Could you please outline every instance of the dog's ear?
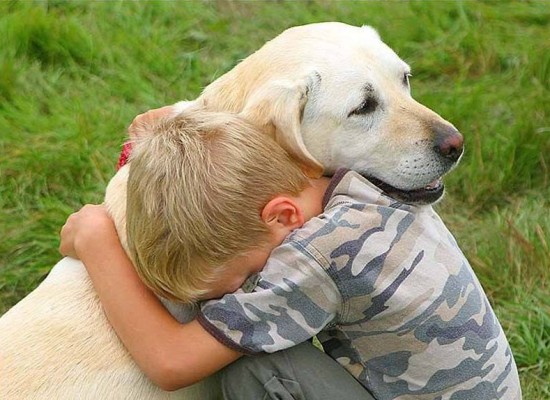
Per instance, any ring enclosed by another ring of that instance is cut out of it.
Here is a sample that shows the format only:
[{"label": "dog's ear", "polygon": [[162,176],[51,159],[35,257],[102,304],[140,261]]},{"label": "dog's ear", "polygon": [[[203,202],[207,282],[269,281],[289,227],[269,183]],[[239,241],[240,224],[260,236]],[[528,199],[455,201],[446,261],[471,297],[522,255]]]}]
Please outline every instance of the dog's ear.
[{"label": "dog's ear", "polygon": [[305,146],[301,132],[301,122],[304,108],[308,100],[308,95],[313,85],[320,80],[319,74],[315,72],[304,76],[304,78],[291,81],[283,80],[269,82],[253,93],[246,103],[241,115],[270,133],[279,144],[297,161],[309,177],[316,178],[323,175],[323,167],[310,153]]}]

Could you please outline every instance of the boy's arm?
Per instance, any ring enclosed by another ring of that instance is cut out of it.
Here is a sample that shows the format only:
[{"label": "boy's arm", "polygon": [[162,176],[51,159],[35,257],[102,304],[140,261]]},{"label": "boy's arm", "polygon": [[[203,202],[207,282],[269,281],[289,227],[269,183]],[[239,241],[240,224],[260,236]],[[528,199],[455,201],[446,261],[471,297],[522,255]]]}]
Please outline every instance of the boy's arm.
[{"label": "boy's arm", "polygon": [[85,265],[100,299],[108,319],[119,337],[143,372],[163,390],[173,390],[190,385],[210,375],[243,355],[223,345],[211,335],[195,321],[187,324],[181,324],[172,317],[153,294],[142,282],[135,271],[131,262],[121,246],[113,223],[103,206],[87,206],[69,218],[61,233],[60,253],[81,259]]},{"label": "boy's arm", "polygon": [[265,266],[258,275],[254,291],[239,290],[225,295],[220,299],[203,302],[196,320],[218,340],[229,347],[245,354],[269,353],[289,348],[309,339],[346,316],[346,310],[342,308],[342,297],[336,284],[329,274],[329,260],[298,236],[295,231],[291,238],[273,250]]}]

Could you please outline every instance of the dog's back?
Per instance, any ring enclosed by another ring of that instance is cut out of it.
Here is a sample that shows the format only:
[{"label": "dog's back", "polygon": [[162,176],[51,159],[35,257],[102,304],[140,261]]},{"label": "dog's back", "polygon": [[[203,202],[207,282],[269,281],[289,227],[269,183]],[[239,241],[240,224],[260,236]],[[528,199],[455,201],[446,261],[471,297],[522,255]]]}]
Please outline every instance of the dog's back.
[{"label": "dog's back", "polygon": [[[173,392],[166,392],[159,389],[142,373],[118,338],[104,315],[100,302],[84,266],[80,261],[64,257],[52,270],[46,279],[31,293],[0,318],[0,399],[187,399],[219,399],[220,384],[215,376],[188,388]],[[125,186],[121,183],[127,172],[121,169],[109,186],[106,200],[118,226],[125,207]],[[189,318],[189,310],[171,307],[171,312],[181,321]]]}]

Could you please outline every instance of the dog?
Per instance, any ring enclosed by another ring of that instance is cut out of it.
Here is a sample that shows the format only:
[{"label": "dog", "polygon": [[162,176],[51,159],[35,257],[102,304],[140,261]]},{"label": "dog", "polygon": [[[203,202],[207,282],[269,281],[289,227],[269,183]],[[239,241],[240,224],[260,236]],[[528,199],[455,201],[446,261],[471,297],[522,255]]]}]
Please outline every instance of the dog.
[{"label": "dog", "polygon": [[[463,138],[456,128],[433,111],[418,103],[411,97],[409,84],[410,68],[380,38],[374,29],[333,22],[306,25],[288,29],[208,86],[196,100],[177,103],[174,107],[175,114],[192,105],[210,110],[239,113],[262,128],[278,142],[312,178],[330,174],[340,167],[347,167],[363,174],[392,197],[411,204],[430,204],[440,200],[444,192],[442,177],[458,163],[463,153]],[[221,397],[219,378],[215,375],[188,388],[173,392],[165,392],[154,386],[137,367],[107,322],[82,262],[65,257],[52,270],[46,279],[31,293],[0,318],[0,398],[12,399],[47,398],[215,399]],[[125,216],[126,182],[130,166],[126,165],[118,171],[107,187],[105,203],[114,220],[122,244],[126,247]],[[168,309],[182,323],[194,317],[194,308],[164,302]]]}]

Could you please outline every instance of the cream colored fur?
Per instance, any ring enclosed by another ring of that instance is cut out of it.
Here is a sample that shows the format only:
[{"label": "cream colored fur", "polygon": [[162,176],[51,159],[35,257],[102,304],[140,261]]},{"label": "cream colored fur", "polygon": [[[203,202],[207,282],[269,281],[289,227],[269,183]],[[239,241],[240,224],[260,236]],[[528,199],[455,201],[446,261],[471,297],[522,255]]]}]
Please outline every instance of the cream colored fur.
[{"label": "cream colored fur", "polygon": [[[196,101],[178,103],[177,110],[192,104],[215,111],[228,111],[240,113],[264,128],[313,176],[333,172],[340,166],[349,167],[381,179],[401,189],[412,189],[426,185],[449,170],[432,152],[433,124],[450,124],[430,110],[413,100],[403,78],[409,67],[381,41],[374,29],[353,27],[338,23],[308,25],[289,29],[206,88]],[[0,319],[0,399],[104,399],[154,399],[173,398],[206,400],[220,395],[217,378],[213,377],[188,389],[171,393],[162,392],[151,384],[134,363],[108,324],[84,267],[79,261],[65,258],[56,265],[42,284]],[[106,203],[115,221],[121,240],[125,246],[125,201],[127,170],[127,166],[118,172],[107,189]],[[363,100],[367,84],[381,103],[380,109],[366,115],[349,115]],[[182,321],[189,319],[194,311],[167,304],[172,314]]]}]

